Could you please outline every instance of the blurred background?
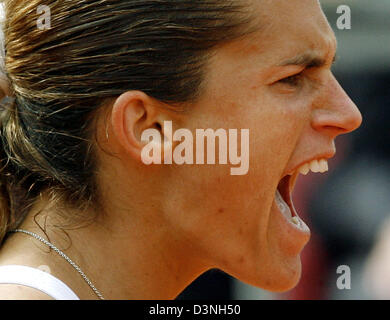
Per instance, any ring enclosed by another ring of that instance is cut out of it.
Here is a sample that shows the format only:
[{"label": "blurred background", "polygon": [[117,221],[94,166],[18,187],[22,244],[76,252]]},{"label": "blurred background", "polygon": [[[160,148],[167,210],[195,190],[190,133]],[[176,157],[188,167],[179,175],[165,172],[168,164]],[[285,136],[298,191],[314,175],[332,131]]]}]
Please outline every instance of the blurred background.
[{"label": "blurred background", "polygon": [[[336,140],[337,156],[329,162],[330,170],[326,175],[311,174],[298,181],[294,194],[294,202],[298,212],[309,226],[312,232],[311,240],[304,250],[302,256],[303,271],[301,281],[295,289],[283,294],[275,294],[247,285],[232,278],[217,269],[207,272],[199,278],[180,295],[177,299],[263,299],[309,299],[313,300],[330,299],[390,299],[390,111],[390,0],[347,0],[341,1],[323,0],[321,3],[338,40],[338,60],[334,67],[334,74],[345,90],[360,109],[364,119],[363,124],[359,130],[345,136],[341,136]],[[341,4],[350,6],[352,20],[351,29],[341,30],[337,29],[337,19],[342,15],[337,13],[337,9]],[[342,265],[349,266],[351,273],[351,288],[342,290],[335,285],[341,274],[337,274],[337,268]]]}]

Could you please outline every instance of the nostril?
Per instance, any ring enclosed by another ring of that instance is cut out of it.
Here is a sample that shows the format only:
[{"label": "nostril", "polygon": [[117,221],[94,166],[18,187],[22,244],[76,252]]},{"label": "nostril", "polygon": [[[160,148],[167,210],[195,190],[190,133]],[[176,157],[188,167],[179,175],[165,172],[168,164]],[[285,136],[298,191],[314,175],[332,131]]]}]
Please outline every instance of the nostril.
[{"label": "nostril", "polygon": [[339,135],[340,134],[344,134],[349,132],[349,130],[343,127],[333,126],[325,126],[324,125],[323,130],[332,131],[337,131]]},{"label": "nostril", "polygon": [[359,128],[362,122],[362,116],[360,112],[357,107],[353,104],[348,105],[344,104],[343,106],[337,109],[317,109],[313,114],[311,125],[316,130],[324,133],[334,138],[339,135],[346,134],[351,132]]},{"label": "nostril", "polygon": [[350,132],[351,131],[343,127],[337,126],[322,126],[320,131],[328,136],[333,139],[340,135],[346,134]]}]

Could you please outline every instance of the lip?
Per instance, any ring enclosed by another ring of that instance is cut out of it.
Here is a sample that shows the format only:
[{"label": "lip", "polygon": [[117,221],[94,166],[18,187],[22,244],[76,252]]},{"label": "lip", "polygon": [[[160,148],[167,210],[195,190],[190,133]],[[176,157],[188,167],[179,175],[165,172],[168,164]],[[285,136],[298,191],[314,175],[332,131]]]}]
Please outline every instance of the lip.
[{"label": "lip", "polygon": [[287,169],[283,174],[280,180],[287,175],[293,175],[296,171],[299,168],[303,165],[307,163],[309,163],[314,160],[325,159],[330,159],[334,157],[336,153],[336,151],[331,151],[333,152],[322,153],[302,161],[295,165]]},{"label": "lip", "polygon": [[310,237],[310,230],[306,223],[301,219],[297,213],[293,204],[292,202],[290,206],[291,206],[293,211],[293,216],[298,217],[300,220],[301,225],[302,223],[302,227],[298,227],[297,225],[290,221],[291,220],[284,215],[283,215],[281,211],[278,208],[278,211],[280,214],[284,219],[289,227],[293,228],[298,233],[303,236],[307,236],[308,234]]},{"label": "lip", "polygon": [[294,210],[294,211],[296,215],[295,207],[294,209],[292,198],[292,194],[296,183],[299,175],[299,172],[295,171],[291,177],[289,183],[289,191],[288,189],[291,199],[291,204]]},{"label": "lip", "polygon": [[[280,247],[286,255],[291,256],[296,256],[300,254],[303,249],[310,239],[311,235],[310,229],[307,225],[303,220],[299,218],[300,220],[301,227],[299,227],[292,222],[290,218],[286,217],[280,210],[276,203],[276,199],[274,199],[273,205],[276,212],[275,213],[276,223],[278,227],[279,232],[278,232]],[[294,211],[293,216],[298,216],[294,207],[293,203],[291,203],[290,207]]]},{"label": "lip", "polygon": [[[286,217],[280,210],[278,206],[275,197],[273,203],[274,207],[277,212],[276,217],[278,221],[279,227],[282,232],[280,234],[280,240],[282,241],[285,252],[290,255],[298,255],[310,239],[311,233],[309,228],[305,222],[300,218],[294,206],[292,195],[299,173],[297,169],[306,163],[309,163],[314,160],[323,159],[331,159],[336,153],[335,147],[333,150],[327,152],[319,153],[303,160],[288,167],[280,179],[277,187],[281,194],[284,194],[283,198],[290,208],[292,217],[298,217],[299,219],[300,226],[297,226],[290,217]],[[287,185],[282,181],[285,177],[289,176]],[[280,186],[282,190],[279,190]]]}]

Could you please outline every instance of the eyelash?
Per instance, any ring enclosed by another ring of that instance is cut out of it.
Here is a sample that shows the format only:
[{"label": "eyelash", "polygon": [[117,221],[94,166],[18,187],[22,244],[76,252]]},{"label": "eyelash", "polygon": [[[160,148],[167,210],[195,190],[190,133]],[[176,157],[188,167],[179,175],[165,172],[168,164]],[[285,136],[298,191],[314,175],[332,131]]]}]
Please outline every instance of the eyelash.
[{"label": "eyelash", "polygon": [[298,86],[303,79],[303,72],[296,74],[285,78],[278,81],[280,83],[289,85],[294,87]]}]

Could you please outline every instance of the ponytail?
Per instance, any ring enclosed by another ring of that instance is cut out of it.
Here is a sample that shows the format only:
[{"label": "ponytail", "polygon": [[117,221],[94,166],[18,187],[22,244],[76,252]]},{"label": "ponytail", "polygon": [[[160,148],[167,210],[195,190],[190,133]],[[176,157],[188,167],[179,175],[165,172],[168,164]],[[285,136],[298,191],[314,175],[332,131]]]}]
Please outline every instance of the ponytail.
[{"label": "ponytail", "polygon": [[6,151],[4,129],[6,122],[8,121],[10,109],[13,107],[14,99],[10,97],[5,95],[5,92],[3,88],[4,82],[0,85],[1,89],[0,94],[1,99],[0,104],[0,173],[0,245],[6,233],[10,230],[9,229],[11,217],[11,207],[12,203],[11,199],[10,194],[11,185],[13,184],[12,179],[12,171],[8,156]]},{"label": "ponytail", "polygon": [[9,82],[5,69],[5,60],[4,37],[3,29],[4,13],[3,3],[0,3],[0,24],[1,22],[0,31],[0,246],[5,236],[12,226],[12,209],[13,203],[11,195],[14,183],[14,178],[12,166],[10,162],[6,148],[7,141],[4,132],[12,112],[14,108],[15,100],[11,93]]},{"label": "ponytail", "polygon": [[0,204],[0,244],[8,229],[10,218],[10,201],[8,183],[8,176],[6,172],[7,168],[6,158],[3,146],[2,132],[1,134],[0,145]]},{"label": "ponytail", "polygon": [[[4,73],[4,35],[1,25],[0,32],[0,100],[0,150],[0,245],[6,233],[7,233],[11,215],[11,203],[9,189],[8,158],[4,149],[3,134],[3,125],[7,117],[9,102],[11,102],[9,98],[7,78]],[[4,17],[4,10],[2,2],[0,5],[0,14],[1,24],[3,23]]]}]

